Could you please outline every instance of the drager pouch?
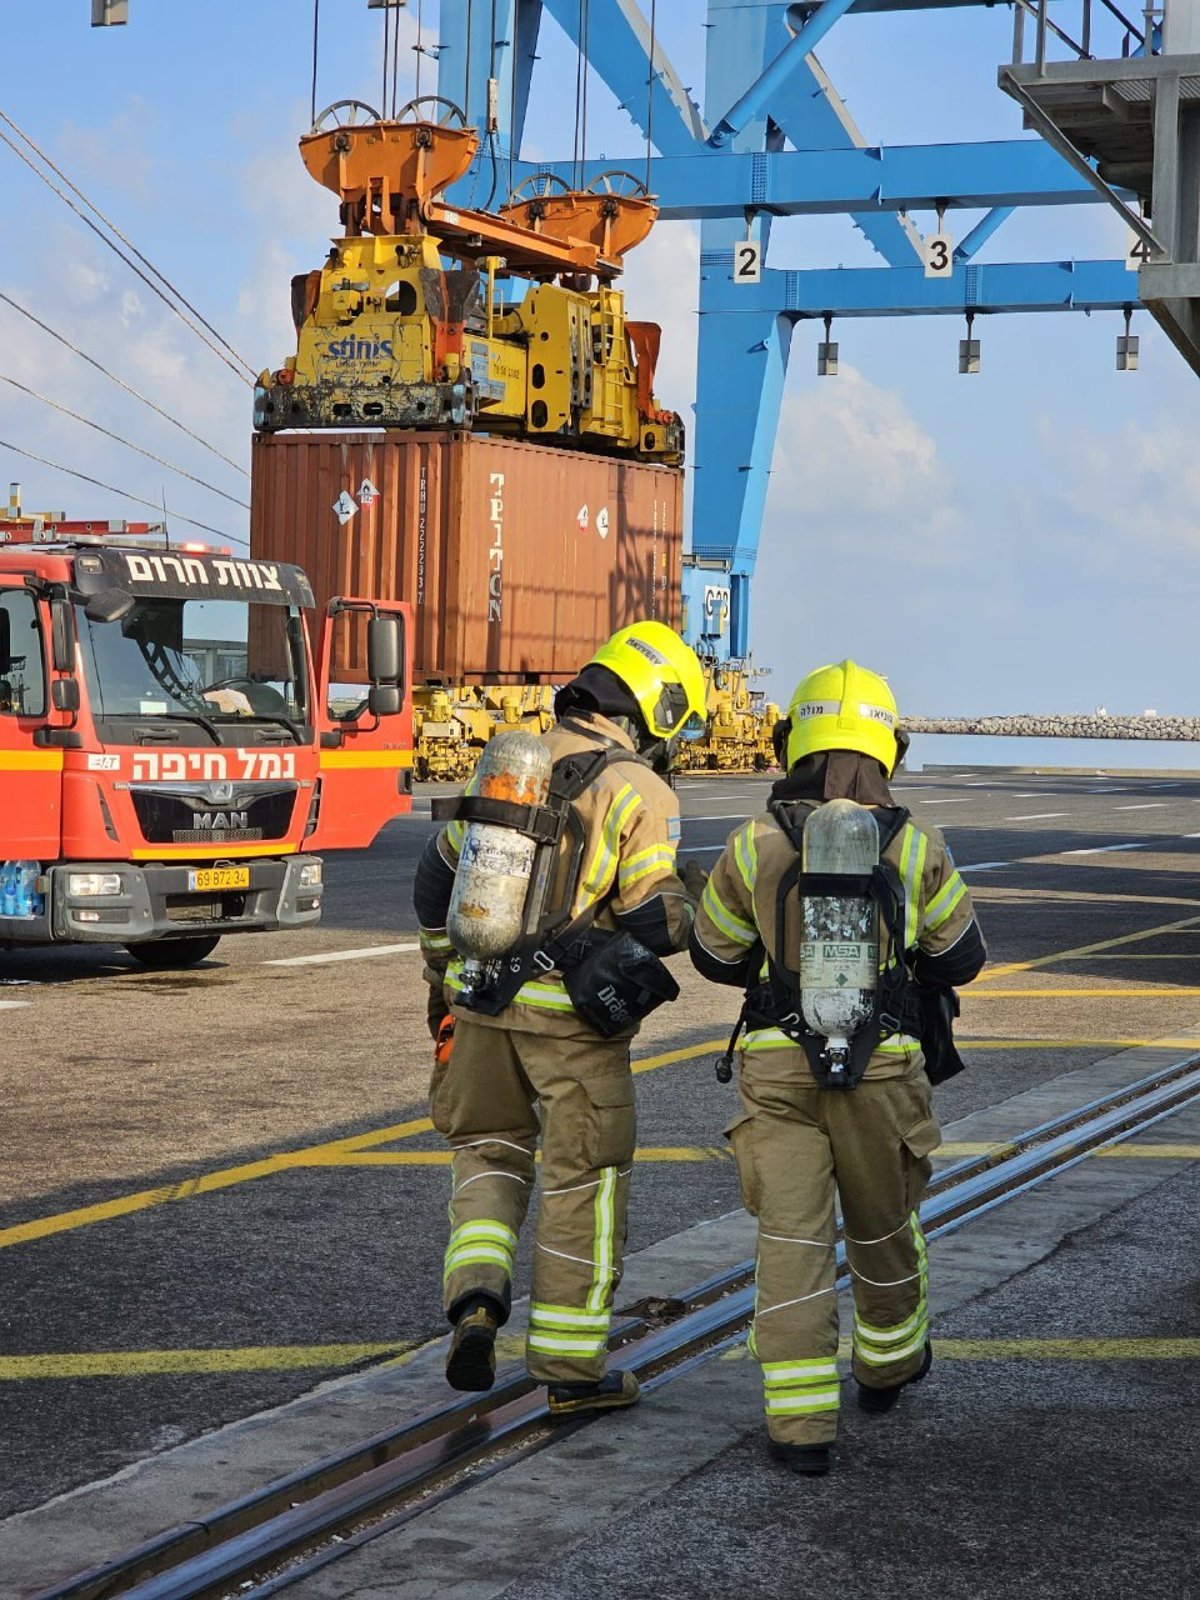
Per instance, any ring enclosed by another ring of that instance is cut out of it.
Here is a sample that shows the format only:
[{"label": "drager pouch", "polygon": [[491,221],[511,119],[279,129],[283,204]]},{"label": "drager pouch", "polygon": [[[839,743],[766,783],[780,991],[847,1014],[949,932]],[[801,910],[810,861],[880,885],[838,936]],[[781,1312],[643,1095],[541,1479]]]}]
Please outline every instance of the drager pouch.
[{"label": "drager pouch", "polygon": [[679,996],[679,986],[663,962],[630,933],[622,932],[595,946],[583,961],[563,972],[563,980],[574,1009],[591,1028],[606,1038],[629,1032],[658,1006]]}]

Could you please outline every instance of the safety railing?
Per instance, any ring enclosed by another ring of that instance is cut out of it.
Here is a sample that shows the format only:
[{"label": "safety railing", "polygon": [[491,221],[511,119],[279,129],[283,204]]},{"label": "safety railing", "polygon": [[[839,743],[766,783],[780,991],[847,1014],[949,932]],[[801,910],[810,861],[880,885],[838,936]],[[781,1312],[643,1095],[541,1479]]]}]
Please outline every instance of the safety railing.
[{"label": "safety railing", "polygon": [[[1012,61],[1014,65],[1034,64],[1040,73],[1051,55],[1060,60],[1060,48],[1067,59],[1088,60],[1138,57],[1160,53],[1165,15],[1169,0],[1148,0],[1137,22],[1112,0],[1081,0],[1075,9],[1056,2],[1052,9],[1050,0],[1013,0],[1013,42]],[[1070,13],[1070,25],[1062,19]]]}]

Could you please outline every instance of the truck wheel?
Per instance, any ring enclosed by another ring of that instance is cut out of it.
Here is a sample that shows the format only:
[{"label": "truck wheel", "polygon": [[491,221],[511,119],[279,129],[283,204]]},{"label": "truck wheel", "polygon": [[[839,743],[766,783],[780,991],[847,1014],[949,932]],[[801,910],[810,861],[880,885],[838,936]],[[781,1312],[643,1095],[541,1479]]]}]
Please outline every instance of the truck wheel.
[{"label": "truck wheel", "polygon": [[128,953],[145,968],[152,970],[168,970],[196,965],[210,955],[219,942],[219,936],[198,936],[167,939],[129,945],[125,947]]}]

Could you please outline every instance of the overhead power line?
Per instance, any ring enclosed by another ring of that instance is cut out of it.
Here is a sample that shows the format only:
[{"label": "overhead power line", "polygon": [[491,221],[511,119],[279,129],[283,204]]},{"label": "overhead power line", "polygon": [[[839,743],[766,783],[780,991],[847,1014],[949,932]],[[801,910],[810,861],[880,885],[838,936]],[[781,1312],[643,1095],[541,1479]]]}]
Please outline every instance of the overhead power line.
[{"label": "overhead power line", "polygon": [[25,317],[123,390],[153,411],[243,476],[250,476],[246,470],[155,402],[127,383],[9,295],[0,290],[0,300]]},{"label": "overhead power line", "polygon": [[159,505],[127,491],[105,483],[75,469],[67,467],[4,440],[0,438],[0,450],[8,450],[23,457],[86,482],[117,496],[214,535],[223,540],[249,547],[249,541],[243,537],[218,529],[177,512],[172,512],[164,505]]},{"label": "overhead power line", "polygon": [[133,272],[243,383],[252,384],[256,373],[248,362],[213,329],[178,291],[40,149],[6,113],[0,111],[0,116],[36,154],[79,198],[83,203],[148,269],[169,290],[169,294],[132,260],[112,238],[51,179],[9,135],[0,128],[0,140]]},{"label": "overhead power line", "polygon": [[249,504],[200,478],[177,465],[117,434],[92,419],[66,407],[11,377],[0,372],[0,381],[32,397],[55,410],[93,429],[98,432],[239,507],[249,510]]}]

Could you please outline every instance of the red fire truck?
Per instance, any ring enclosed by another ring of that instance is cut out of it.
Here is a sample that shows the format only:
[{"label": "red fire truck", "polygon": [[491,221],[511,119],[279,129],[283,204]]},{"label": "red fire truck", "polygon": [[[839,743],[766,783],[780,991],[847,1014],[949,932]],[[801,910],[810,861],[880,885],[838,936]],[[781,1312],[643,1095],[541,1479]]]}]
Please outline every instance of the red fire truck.
[{"label": "red fire truck", "polygon": [[[299,567],[152,541],[152,528],[0,518],[0,947],[52,943],[120,943],[145,966],[163,969],[201,961],[226,933],[308,926],[320,916],[323,880],[319,849],[366,847],[388,819],[411,811],[412,725],[406,605],[353,598],[332,600],[314,638],[310,581]],[[330,699],[329,671],[336,631],[354,629],[367,661],[368,684]]]}]

